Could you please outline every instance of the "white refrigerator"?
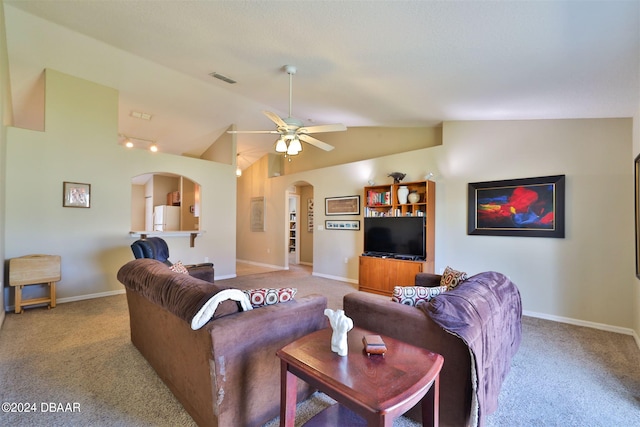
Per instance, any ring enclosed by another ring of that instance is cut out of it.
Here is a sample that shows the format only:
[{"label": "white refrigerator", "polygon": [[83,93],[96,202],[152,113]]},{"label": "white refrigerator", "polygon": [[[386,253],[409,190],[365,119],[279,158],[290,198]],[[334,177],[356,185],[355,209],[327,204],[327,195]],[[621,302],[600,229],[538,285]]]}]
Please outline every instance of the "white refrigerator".
[{"label": "white refrigerator", "polygon": [[153,231],[178,231],[180,228],[180,206],[170,206],[158,206],[154,207],[153,222]]}]

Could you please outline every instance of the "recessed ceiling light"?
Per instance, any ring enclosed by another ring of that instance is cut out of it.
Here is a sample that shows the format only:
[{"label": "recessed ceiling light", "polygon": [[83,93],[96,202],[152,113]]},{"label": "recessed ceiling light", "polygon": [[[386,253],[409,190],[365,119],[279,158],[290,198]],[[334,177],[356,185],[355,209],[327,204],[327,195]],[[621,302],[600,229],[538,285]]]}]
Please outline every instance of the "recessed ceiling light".
[{"label": "recessed ceiling light", "polygon": [[136,111],[131,111],[131,116],[137,118],[145,120],[151,120],[152,116],[151,114],[147,113],[140,112]]},{"label": "recessed ceiling light", "polygon": [[230,84],[234,84],[237,83],[236,81],[228,77],[223,75],[216,72],[213,72],[209,74],[209,75],[215,78],[223,81]]}]

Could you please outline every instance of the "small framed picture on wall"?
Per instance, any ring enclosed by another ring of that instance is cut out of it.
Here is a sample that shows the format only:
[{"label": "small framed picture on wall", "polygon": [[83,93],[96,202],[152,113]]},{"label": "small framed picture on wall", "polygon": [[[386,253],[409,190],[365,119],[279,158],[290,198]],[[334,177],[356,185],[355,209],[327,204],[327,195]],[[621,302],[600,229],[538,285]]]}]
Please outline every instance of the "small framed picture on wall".
[{"label": "small framed picture on wall", "polygon": [[90,208],[91,184],[71,182],[63,182],[63,207]]}]

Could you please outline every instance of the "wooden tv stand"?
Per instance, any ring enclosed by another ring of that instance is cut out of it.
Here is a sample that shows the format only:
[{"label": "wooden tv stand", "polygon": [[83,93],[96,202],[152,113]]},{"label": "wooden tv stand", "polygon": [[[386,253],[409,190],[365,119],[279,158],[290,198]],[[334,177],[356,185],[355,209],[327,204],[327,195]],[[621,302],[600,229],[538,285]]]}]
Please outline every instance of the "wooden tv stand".
[{"label": "wooden tv stand", "polygon": [[433,264],[429,267],[429,263],[424,261],[413,261],[390,258],[385,258],[365,256],[360,256],[359,261],[359,290],[388,296],[392,295],[394,286],[415,286],[415,274],[423,272],[433,272]]},{"label": "wooden tv stand", "polygon": [[[435,182],[427,180],[425,181],[403,182],[384,185],[376,185],[364,187],[365,213],[365,222],[367,217],[392,217],[422,216],[426,217],[425,226],[425,239],[426,261],[416,261],[366,256],[361,256],[359,263],[359,290],[390,296],[392,296],[394,286],[415,286],[415,274],[423,272],[434,273],[435,263]],[[405,185],[409,191],[417,193],[417,200],[400,203],[398,196],[398,188]]]}]

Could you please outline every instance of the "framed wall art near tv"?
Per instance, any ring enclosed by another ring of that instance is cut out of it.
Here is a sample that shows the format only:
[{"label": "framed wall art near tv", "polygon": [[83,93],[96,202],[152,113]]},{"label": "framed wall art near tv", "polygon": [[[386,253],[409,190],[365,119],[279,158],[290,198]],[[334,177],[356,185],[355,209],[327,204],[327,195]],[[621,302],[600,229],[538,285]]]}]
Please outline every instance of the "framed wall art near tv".
[{"label": "framed wall art near tv", "polygon": [[565,234],[565,175],[555,175],[542,177],[468,183],[468,234],[474,235],[514,236],[564,238]]},{"label": "framed wall art near tv", "polygon": [[360,230],[360,220],[325,220],[325,229],[330,230],[347,230],[356,231]]},{"label": "framed wall art near tv", "polygon": [[336,215],[360,215],[360,198],[359,194],[354,196],[334,197],[325,198],[325,213],[327,216]]}]

